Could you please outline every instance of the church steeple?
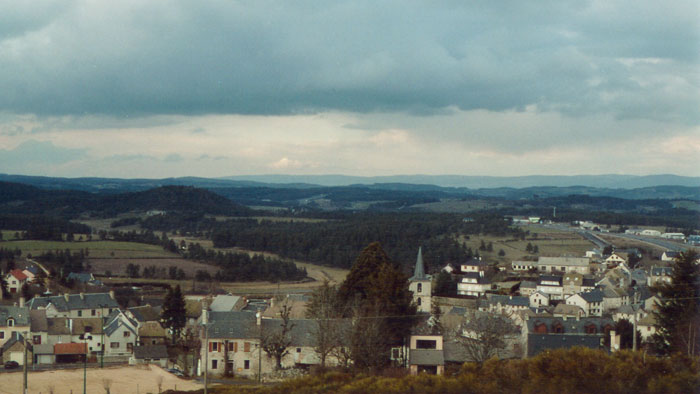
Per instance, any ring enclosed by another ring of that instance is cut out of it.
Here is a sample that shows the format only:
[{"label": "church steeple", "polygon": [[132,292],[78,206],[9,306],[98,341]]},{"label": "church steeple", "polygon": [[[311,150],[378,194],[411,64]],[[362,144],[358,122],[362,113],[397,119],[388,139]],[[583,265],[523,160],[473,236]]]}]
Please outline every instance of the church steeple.
[{"label": "church steeple", "polygon": [[426,275],[423,261],[422,252],[422,247],[419,247],[419,249],[416,262],[414,271],[414,275],[408,280],[425,280],[429,279]]}]

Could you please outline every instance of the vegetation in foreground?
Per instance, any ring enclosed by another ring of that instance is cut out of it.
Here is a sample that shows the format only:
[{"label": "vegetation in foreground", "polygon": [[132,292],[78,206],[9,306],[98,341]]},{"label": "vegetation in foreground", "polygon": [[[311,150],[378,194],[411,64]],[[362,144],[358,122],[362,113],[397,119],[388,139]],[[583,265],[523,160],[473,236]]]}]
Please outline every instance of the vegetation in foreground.
[{"label": "vegetation in foreground", "polygon": [[247,393],[418,393],[598,393],[694,393],[700,386],[700,370],[698,360],[679,355],[661,359],[641,352],[621,351],[611,355],[603,351],[583,348],[573,348],[543,353],[533,358],[521,360],[490,360],[481,365],[470,363],[464,364],[453,376],[438,376],[423,374],[416,376],[389,377],[385,376],[332,372],[290,380],[275,386],[265,387],[220,386],[211,388],[209,392],[214,394]]}]

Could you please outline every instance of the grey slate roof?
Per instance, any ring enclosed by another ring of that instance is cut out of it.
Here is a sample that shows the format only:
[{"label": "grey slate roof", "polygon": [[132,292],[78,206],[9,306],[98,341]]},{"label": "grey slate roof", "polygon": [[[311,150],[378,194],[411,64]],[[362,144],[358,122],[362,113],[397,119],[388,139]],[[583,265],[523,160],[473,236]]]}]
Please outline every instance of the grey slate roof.
[{"label": "grey slate roof", "polygon": [[529,288],[533,289],[536,288],[537,284],[536,282],[527,280],[525,280],[521,282],[520,286],[521,290],[523,288]]},{"label": "grey slate roof", "polygon": [[124,314],[123,314],[118,310],[112,312],[108,317],[104,327],[104,331],[105,335],[110,336],[118,329],[123,326],[128,328],[135,335],[139,334],[130,326],[125,324],[119,317],[120,315],[130,323],[134,327],[138,326],[137,322],[134,321]]},{"label": "grey slate roof", "polygon": [[242,311],[236,312],[208,312],[208,322],[207,327],[209,338],[230,338],[241,339],[250,338],[254,339],[259,337],[259,329],[256,324],[256,317],[254,312]]},{"label": "grey slate roof", "polygon": [[519,306],[529,307],[529,298],[524,296],[518,296],[496,295],[491,295],[488,300],[488,304],[496,305],[498,303],[503,304],[501,305]]},{"label": "grey slate roof", "polygon": [[[586,326],[595,325],[598,332],[604,332],[605,326],[615,327],[615,323],[613,320],[607,317],[586,317],[578,319],[572,318],[565,319],[557,317],[534,317],[527,320],[527,328],[529,333],[534,333],[535,327],[539,324],[545,324],[550,333],[554,325],[559,324],[563,327],[563,334],[586,334]],[[550,334],[553,335],[563,335],[561,334]]]},{"label": "grey slate roof", "polygon": [[586,302],[591,303],[599,303],[603,301],[603,292],[597,289],[595,290],[583,293],[579,293],[579,294]]},{"label": "grey slate roof", "polygon": [[[3,353],[11,348],[15,343],[24,341],[24,337],[18,332],[17,331],[13,331],[11,337],[3,344],[1,353]],[[27,348],[31,350],[32,348],[32,343],[27,343],[28,347]]]},{"label": "grey slate roof", "polygon": [[528,334],[528,352],[527,356],[531,357],[548,350],[551,350],[561,348],[570,348],[576,346],[580,346],[595,349],[602,347],[601,343],[603,339],[602,335],[598,334],[592,335],[570,334]]},{"label": "grey slate roof", "polygon": [[425,273],[424,264],[422,254],[422,249],[420,246],[419,249],[416,262],[414,271],[414,275],[408,281],[423,280],[428,280],[429,278]]},{"label": "grey slate roof", "polygon": [[671,276],[672,274],[672,268],[670,267],[653,267],[651,270],[651,275],[654,276]]},{"label": "grey slate roof", "polygon": [[33,310],[46,307],[50,303],[54,305],[58,311],[64,312],[72,310],[85,309],[118,308],[119,306],[116,300],[111,297],[109,293],[87,293],[83,294],[70,294],[67,301],[64,295],[44,297],[36,297],[29,301],[28,306]]},{"label": "grey slate roof", "polygon": [[68,319],[63,317],[57,318],[47,318],[48,330],[48,335],[70,335],[71,331],[68,323]]},{"label": "grey slate roof", "polygon": [[72,280],[82,283],[87,283],[94,280],[94,278],[92,274],[87,272],[82,272],[78,273],[74,272],[70,272],[72,273],[69,273],[67,279]]},{"label": "grey slate roof", "polygon": [[409,364],[412,365],[430,365],[428,366],[445,365],[445,360],[444,355],[442,350],[422,349],[411,349],[409,352]]},{"label": "grey slate roof", "polygon": [[[543,285],[542,282],[544,281],[553,282],[557,282],[560,287],[562,284],[562,277],[557,275],[541,275],[538,279],[538,285]],[[544,284],[544,286],[550,285],[548,284]]]},{"label": "grey slate roof", "polygon": [[139,322],[154,321],[159,321],[161,312],[160,311],[161,307],[153,307],[149,305],[134,307],[126,309],[134,316],[132,317]]},{"label": "grey slate roof", "polygon": [[0,327],[6,327],[8,319],[13,318],[15,326],[30,326],[30,312],[28,307],[10,306],[0,306]]},{"label": "grey slate roof", "polygon": [[217,295],[209,306],[209,310],[217,312],[226,312],[233,311],[236,304],[240,301],[242,297],[238,296],[224,295]]},{"label": "grey slate roof", "polygon": [[168,358],[167,346],[163,345],[147,345],[145,346],[137,346],[133,348],[133,354],[136,359],[159,359]]},{"label": "grey slate roof", "polygon": [[31,323],[30,328],[32,332],[48,332],[48,322],[45,310],[30,310],[30,317]]},{"label": "grey slate roof", "polygon": [[54,346],[50,344],[39,344],[37,345],[32,345],[34,346],[33,350],[35,355],[44,354],[54,354]]}]

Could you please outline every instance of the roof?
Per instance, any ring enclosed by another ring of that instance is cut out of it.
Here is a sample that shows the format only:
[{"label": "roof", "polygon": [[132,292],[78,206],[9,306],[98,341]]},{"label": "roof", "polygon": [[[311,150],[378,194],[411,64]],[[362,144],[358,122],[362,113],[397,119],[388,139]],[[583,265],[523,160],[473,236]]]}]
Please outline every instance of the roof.
[{"label": "roof", "polygon": [[[3,344],[2,349],[1,347],[3,353],[8,350],[17,343],[22,343],[24,342],[24,338],[19,332],[15,331],[13,331],[10,338]],[[31,343],[28,343],[28,349],[32,350],[32,346]]]},{"label": "roof", "polygon": [[198,300],[190,300],[186,299],[185,302],[186,318],[198,319],[201,315],[202,311],[202,302]]},{"label": "roof", "polygon": [[424,349],[411,349],[409,352],[409,365],[445,365],[445,360],[444,355],[442,350]]},{"label": "roof", "polygon": [[468,361],[472,361],[467,352],[463,344],[459,340],[452,338],[445,338],[443,342],[443,355],[444,361],[449,362],[463,363]]},{"label": "roof", "polygon": [[7,326],[7,321],[13,318],[15,326],[30,326],[30,312],[28,307],[10,306],[0,306],[0,327]]},{"label": "roof", "polygon": [[38,355],[39,354],[54,354],[54,345],[48,344],[37,344],[39,345],[34,345],[33,349],[33,353]]},{"label": "roof", "polygon": [[488,300],[488,304],[495,304],[499,303],[503,305],[517,306],[521,306],[528,307],[529,305],[529,298],[525,296],[519,296],[497,295],[491,295]]},{"label": "roof", "polygon": [[160,308],[153,307],[149,305],[142,306],[129,308],[126,310],[132,315],[135,320],[139,322],[156,321],[160,321]]},{"label": "roof", "polygon": [[552,282],[557,282],[560,287],[562,284],[562,278],[561,276],[553,275],[541,275],[538,279],[538,283],[537,281],[538,286],[543,286],[541,285],[548,286],[552,286],[547,284],[543,284],[541,283],[545,281]]},{"label": "roof", "polygon": [[600,292],[602,291],[596,289],[596,290],[591,291],[577,294],[582,298],[588,303],[598,303],[603,301],[603,292]]},{"label": "roof", "polygon": [[651,270],[650,275],[653,276],[671,276],[672,274],[672,268],[670,267],[653,267]]},{"label": "roof", "polygon": [[75,273],[77,272],[73,272],[69,273],[67,278],[70,280],[74,280],[83,283],[87,283],[93,280],[94,280],[94,276],[90,273],[86,272]]},{"label": "roof", "polygon": [[166,329],[161,326],[160,323],[155,322],[147,322],[138,328],[138,335],[141,337],[164,337],[168,335]]},{"label": "roof", "polygon": [[148,345],[144,346],[137,346],[133,348],[133,354],[136,359],[154,359],[158,358],[160,359],[164,358],[168,358],[167,346],[163,345]]},{"label": "roof", "polygon": [[30,319],[31,323],[30,328],[32,332],[48,332],[48,321],[46,315],[46,310],[30,310]]},{"label": "roof", "polygon": [[425,280],[429,280],[429,277],[425,273],[421,246],[419,249],[415,266],[414,275],[408,280],[410,281]]},{"label": "roof", "polygon": [[591,260],[587,257],[540,257],[536,265],[548,265],[565,266],[569,266],[588,267]]},{"label": "roof", "polygon": [[68,295],[67,301],[65,295],[42,297],[36,297],[30,300],[28,304],[31,309],[35,309],[46,308],[49,303],[55,306],[57,310],[63,312],[72,310],[85,309],[118,308],[119,306],[116,300],[111,297],[109,293],[85,293],[83,294],[74,294]]},{"label": "roof", "polygon": [[528,337],[527,356],[531,357],[548,350],[563,348],[570,348],[575,346],[579,346],[596,349],[601,347],[602,335],[598,334],[592,335],[570,334],[529,334]]},{"label": "roof", "polygon": [[209,310],[219,312],[224,312],[236,310],[237,305],[243,298],[239,296],[227,295],[217,295],[209,306]]},{"label": "roof", "polygon": [[47,318],[48,330],[48,335],[70,335],[71,331],[69,325],[69,319],[62,317],[57,318]]},{"label": "roof", "polygon": [[256,324],[256,317],[254,312],[242,311],[234,311],[230,312],[208,312],[208,322],[207,327],[209,338],[232,338],[236,339],[255,338],[259,338],[259,329]]},{"label": "roof", "polygon": [[60,343],[54,345],[54,352],[56,355],[67,354],[83,354],[87,353],[87,343]]},{"label": "roof", "polygon": [[602,332],[605,326],[615,327],[615,323],[613,320],[607,317],[584,317],[579,319],[571,318],[566,319],[558,317],[535,317],[527,320],[527,328],[529,333],[533,333],[536,326],[540,324],[545,324],[550,330],[555,324],[560,324],[564,330],[563,334],[585,334],[587,326],[594,325],[597,327],[599,332]]},{"label": "roof", "polygon": [[553,314],[568,315],[574,316],[582,314],[584,312],[582,308],[576,305],[572,305],[560,303],[554,308]]},{"label": "roof", "polygon": [[72,319],[72,334],[76,335],[81,334],[88,332],[95,334],[102,334],[102,322],[100,318],[82,318],[78,319]]},{"label": "roof", "polygon": [[537,284],[536,282],[527,280],[521,281],[520,288],[536,288]]},{"label": "roof", "polygon": [[15,278],[21,281],[25,280],[28,278],[26,274],[20,269],[14,269],[10,271],[9,274],[10,275],[14,276]]}]

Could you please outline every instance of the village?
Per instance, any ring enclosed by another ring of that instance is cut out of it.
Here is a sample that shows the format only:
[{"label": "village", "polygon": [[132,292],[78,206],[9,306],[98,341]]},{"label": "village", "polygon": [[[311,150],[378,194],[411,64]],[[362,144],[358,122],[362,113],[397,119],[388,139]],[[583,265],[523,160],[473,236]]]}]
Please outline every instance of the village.
[{"label": "village", "polygon": [[[481,257],[473,257],[456,264],[449,264],[428,275],[420,247],[407,285],[417,312],[409,336],[391,344],[390,362],[394,367],[405,368],[412,374],[424,373],[443,374],[447,368],[469,362],[482,362],[492,357],[504,359],[530,357],[555,349],[578,346],[614,352],[624,348],[642,349],[649,346],[657,329],[655,311],[662,300],[654,290],[657,285],[671,282],[674,260],[680,252],[666,250],[647,268],[629,263],[638,260],[639,249],[616,249],[609,245],[604,248],[593,247],[582,256],[527,256],[504,267]],[[116,365],[156,365],[179,377],[201,378],[247,378],[253,381],[272,381],[306,373],[313,367],[348,366],[352,361],[347,357],[348,340],[342,338],[330,349],[320,350],[319,322],[306,312],[314,294],[279,294],[266,298],[228,294],[184,294],[185,325],[175,333],[163,324],[164,298],[142,295],[138,306],[121,307],[113,291],[39,295],[27,301],[21,294],[22,287],[36,279],[39,267],[30,265],[4,274],[12,304],[0,305],[0,347],[5,370],[37,371],[58,368],[99,368]],[[286,338],[281,352],[271,353],[263,340],[273,333],[281,333]],[[436,282],[446,278],[456,285],[456,296],[435,295]],[[90,273],[76,274],[76,279],[105,288]],[[354,325],[353,318],[339,318],[335,328]]]}]

